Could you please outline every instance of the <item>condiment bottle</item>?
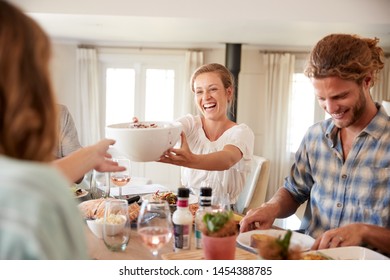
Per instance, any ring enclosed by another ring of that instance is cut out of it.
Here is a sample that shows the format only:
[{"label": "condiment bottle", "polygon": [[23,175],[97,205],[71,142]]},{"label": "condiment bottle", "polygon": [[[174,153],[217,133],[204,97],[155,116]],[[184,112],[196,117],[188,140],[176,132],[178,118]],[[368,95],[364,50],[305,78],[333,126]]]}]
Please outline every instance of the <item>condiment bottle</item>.
[{"label": "condiment bottle", "polygon": [[174,251],[186,250],[190,250],[192,228],[193,224],[193,216],[189,209],[188,199],[189,199],[189,188],[178,188],[178,193],[177,208],[173,214],[172,219],[173,224],[174,228]]},{"label": "condiment bottle", "polygon": [[200,197],[199,208],[196,213],[195,218],[195,245],[197,249],[198,249],[202,248],[202,238],[201,225],[204,214],[211,211],[212,189],[211,187],[201,187],[200,190]]}]

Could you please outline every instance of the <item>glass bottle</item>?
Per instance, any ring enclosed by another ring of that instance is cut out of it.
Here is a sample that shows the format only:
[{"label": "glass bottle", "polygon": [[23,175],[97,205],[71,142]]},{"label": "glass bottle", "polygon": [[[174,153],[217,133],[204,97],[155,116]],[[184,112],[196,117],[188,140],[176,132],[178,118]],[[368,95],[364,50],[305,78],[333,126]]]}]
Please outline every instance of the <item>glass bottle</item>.
[{"label": "glass bottle", "polygon": [[193,224],[193,216],[189,209],[189,203],[188,205],[189,195],[189,188],[178,188],[178,193],[177,208],[173,214],[172,219],[173,224],[174,228],[174,251],[188,250],[190,249],[192,228]]},{"label": "glass bottle", "polygon": [[200,190],[200,197],[199,208],[196,212],[195,217],[195,245],[197,249],[203,248],[202,247],[202,238],[201,225],[204,214],[212,210],[211,206],[212,194],[212,188],[210,187],[201,187]]}]

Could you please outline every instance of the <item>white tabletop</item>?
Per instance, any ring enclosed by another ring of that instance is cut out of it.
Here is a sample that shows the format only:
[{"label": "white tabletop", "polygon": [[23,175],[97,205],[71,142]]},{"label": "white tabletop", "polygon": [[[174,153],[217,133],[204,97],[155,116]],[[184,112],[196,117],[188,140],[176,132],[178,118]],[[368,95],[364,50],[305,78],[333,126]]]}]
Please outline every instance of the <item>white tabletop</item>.
[{"label": "white tabletop", "polygon": [[[150,184],[140,185],[128,184],[120,188],[122,188],[122,195],[134,195],[147,194],[154,193],[158,191],[168,191],[170,190],[166,187],[162,185],[158,184]],[[113,196],[118,196],[119,194],[119,187],[111,187],[110,190],[110,195]]]}]

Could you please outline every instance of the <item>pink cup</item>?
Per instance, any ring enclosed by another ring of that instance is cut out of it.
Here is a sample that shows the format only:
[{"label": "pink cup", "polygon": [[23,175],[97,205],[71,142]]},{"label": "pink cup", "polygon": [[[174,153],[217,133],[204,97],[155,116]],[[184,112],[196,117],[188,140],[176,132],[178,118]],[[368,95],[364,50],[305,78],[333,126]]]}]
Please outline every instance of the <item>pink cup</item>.
[{"label": "pink cup", "polygon": [[204,258],[207,260],[235,260],[236,242],[237,235],[226,237],[211,237],[202,235]]}]

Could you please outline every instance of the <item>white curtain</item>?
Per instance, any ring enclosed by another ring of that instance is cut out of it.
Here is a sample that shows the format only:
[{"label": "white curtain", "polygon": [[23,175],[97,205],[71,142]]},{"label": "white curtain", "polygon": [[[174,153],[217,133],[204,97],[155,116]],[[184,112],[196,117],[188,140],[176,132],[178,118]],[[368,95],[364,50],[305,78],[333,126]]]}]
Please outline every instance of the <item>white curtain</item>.
[{"label": "white curtain", "polygon": [[196,105],[194,102],[194,95],[191,90],[190,85],[190,79],[192,74],[196,69],[202,65],[204,60],[203,56],[204,56],[202,51],[186,51],[185,56],[185,69],[184,78],[185,83],[183,101],[183,107],[182,105],[183,110],[181,116],[188,113],[195,114],[197,113]]},{"label": "white curtain", "polygon": [[385,58],[385,63],[384,67],[378,76],[378,79],[375,84],[371,91],[372,95],[374,101],[381,103],[383,100],[390,101],[390,57],[386,57],[388,58]]},{"label": "white curtain", "polygon": [[295,56],[287,53],[265,53],[263,56],[264,68],[266,73],[265,77],[266,85],[266,107],[268,111],[266,113],[267,118],[266,123],[265,143],[264,156],[270,160],[270,175],[267,193],[267,201],[283,183],[284,179],[288,174],[290,167],[290,155],[287,149],[287,133],[289,102],[292,91],[292,83],[294,71]]},{"label": "white curtain", "polygon": [[81,125],[79,132],[80,141],[83,146],[94,144],[104,136],[99,125],[105,121],[101,119],[101,115],[99,112],[100,105],[99,98],[99,88],[98,63],[97,50],[93,48],[77,47],[77,79],[78,103],[77,101],[78,107],[77,109]]}]

